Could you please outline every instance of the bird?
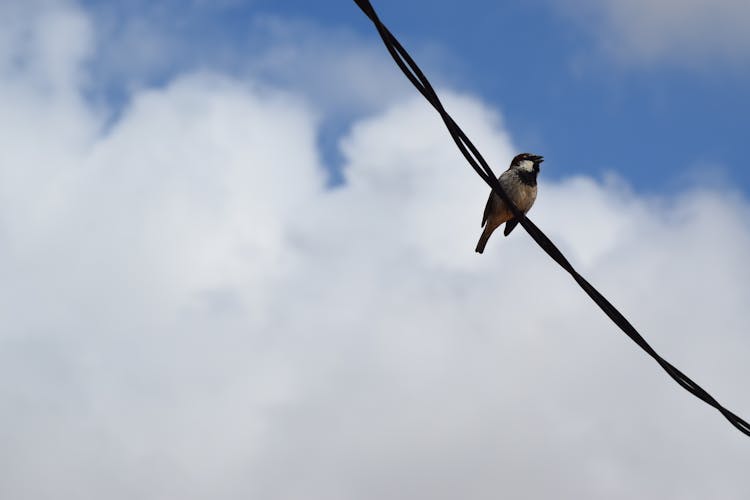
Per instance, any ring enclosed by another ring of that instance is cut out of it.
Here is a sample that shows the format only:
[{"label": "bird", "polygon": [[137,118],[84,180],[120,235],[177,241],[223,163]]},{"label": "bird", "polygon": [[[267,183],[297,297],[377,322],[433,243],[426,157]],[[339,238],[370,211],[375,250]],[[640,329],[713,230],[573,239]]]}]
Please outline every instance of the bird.
[{"label": "bird", "polygon": [[[541,156],[525,153],[521,153],[514,157],[508,169],[499,176],[498,180],[502,188],[516,207],[525,214],[530,210],[536,199],[537,193],[537,176],[540,170],[540,165],[545,159]],[[506,204],[496,192],[492,191],[485,207],[482,222],[483,231],[477,244],[475,251],[481,254],[494,230],[498,228],[501,224],[505,223],[504,235],[508,236],[519,222]]]}]

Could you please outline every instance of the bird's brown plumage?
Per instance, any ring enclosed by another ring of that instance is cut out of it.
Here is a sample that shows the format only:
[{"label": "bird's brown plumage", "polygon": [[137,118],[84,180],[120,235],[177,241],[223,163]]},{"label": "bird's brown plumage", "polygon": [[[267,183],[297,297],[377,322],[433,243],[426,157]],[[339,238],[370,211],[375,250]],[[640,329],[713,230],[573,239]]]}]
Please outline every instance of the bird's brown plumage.
[{"label": "bird's brown plumage", "polygon": [[501,225],[513,219],[513,215],[503,201],[493,192],[489,198],[484,213],[482,225],[484,230],[480,238],[475,251],[479,253],[483,253],[485,247],[492,233]]}]

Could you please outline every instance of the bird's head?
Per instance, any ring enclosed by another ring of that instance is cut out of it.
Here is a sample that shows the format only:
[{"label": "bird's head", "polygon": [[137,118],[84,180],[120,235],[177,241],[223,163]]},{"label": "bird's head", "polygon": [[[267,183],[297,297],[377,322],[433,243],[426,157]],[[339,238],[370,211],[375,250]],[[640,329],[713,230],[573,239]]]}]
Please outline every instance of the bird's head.
[{"label": "bird's head", "polygon": [[540,165],[544,160],[544,157],[527,153],[522,153],[516,156],[515,156],[510,166],[511,169],[516,169],[528,172],[533,172],[538,173],[540,169]]}]

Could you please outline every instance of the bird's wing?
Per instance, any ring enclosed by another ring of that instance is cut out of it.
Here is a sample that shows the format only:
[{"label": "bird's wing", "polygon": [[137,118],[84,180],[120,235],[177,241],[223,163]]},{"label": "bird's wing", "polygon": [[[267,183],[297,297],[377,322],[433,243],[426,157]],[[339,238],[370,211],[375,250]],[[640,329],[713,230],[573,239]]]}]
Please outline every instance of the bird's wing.
[{"label": "bird's wing", "polygon": [[490,214],[494,212],[497,202],[496,196],[493,196],[494,192],[490,192],[490,194],[484,210],[481,226],[483,228],[487,221]]},{"label": "bird's wing", "polygon": [[507,237],[511,232],[517,225],[520,222],[516,219],[515,218],[508,220],[505,225],[504,234]]},{"label": "bird's wing", "polygon": [[[503,203],[502,199],[498,196],[491,190],[484,212],[481,226],[483,227],[487,221],[490,214],[495,212],[499,212],[499,209],[502,208]],[[507,182],[508,177],[506,174],[510,171],[510,167],[497,179],[502,185]]]}]

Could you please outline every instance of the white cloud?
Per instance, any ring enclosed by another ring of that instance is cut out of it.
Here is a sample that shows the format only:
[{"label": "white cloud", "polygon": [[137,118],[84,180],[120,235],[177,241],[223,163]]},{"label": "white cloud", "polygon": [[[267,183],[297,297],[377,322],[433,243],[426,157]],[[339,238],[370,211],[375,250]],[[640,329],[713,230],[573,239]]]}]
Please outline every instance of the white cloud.
[{"label": "white cloud", "polygon": [[[248,64],[248,72],[255,77],[269,79],[306,95],[329,113],[350,116],[363,110],[370,111],[390,100],[412,94],[411,85],[394,68],[391,58],[378,46],[365,42],[355,35],[345,30],[324,30],[312,24],[299,21],[294,22],[270,16],[256,19],[251,30],[255,37],[254,44],[264,46]],[[367,76],[377,74],[377,80]]]},{"label": "white cloud", "polygon": [[[101,41],[91,66],[98,79],[93,88],[98,91],[124,88],[133,91],[172,79],[197,67],[241,78],[260,79],[293,90],[316,104],[316,108],[325,110],[327,119],[345,119],[374,109],[386,100],[411,94],[410,84],[394,71],[390,57],[378,47],[364,41],[348,29],[323,29],[318,25],[302,20],[291,21],[268,15],[257,15],[247,21],[246,29],[229,37],[224,33],[209,32],[197,42],[195,33],[207,29],[200,24],[214,9],[232,8],[228,5],[200,5],[191,9],[175,8],[169,4],[148,2],[144,6],[106,2],[98,8],[95,27]],[[374,72],[380,77],[376,80],[365,76]],[[441,56],[427,52],[433,60]]]},{"label": "white cloud", "polygon": [[750,55],[750,36],[746,28],[750,22],[750,3],[744,0],[607,0],[603,1],[581,0],[560,0],[560,4],[571,14],[582,18],[588,27],[598,35],[603,47],[625,60],[638,63],[655,64],[667,62],[693,67],[730,63],[744,66]]},{"label": "white cloud", "polygon": [[[30,87],[48,97],[53,94],[59,93],[64,94],[69,93],[81,83],[82,73],[78,64],[88,55],[92,46],[91,31],[88,19],[78,10],[68,7],[65,2],[37,0],[26,3],[14,2],[0,4],[0,75],[6,84],[15,84],[15,88],[26,90]],[[23,75],[23,79],[18,79],[18,75]]]},{"label": "white cloud", "polygon": [[[17,499],[158,498],[370,499],[379,498],[743,498],[748,488],[745,439],[712,410],[683,392],[616,330],[519,229],[508,239],[496,235],[483,257],[472,253],[487,190],[464,164],[435,115],[418,99],[388,99],[370,117],[358,121],[341,141],[347,184],[327,191],[315,143],[320,111],[294,93],[204,72],[179,78],[160,90],[141,91],[106,136],[96,135],[101,121],[66,82],[54,95],[16,84],[27,72],[0,79],[0,275],[0,497]],[[747,200],[709,189],[667,199],[644,199],[619,185],[580,178],[543,186],[533,217],[653,342],[654,346],[741,415],[750,414],[746,388],[748,340],[750,217]],[[514,151],[499,115],[474,98],[447,94],[446,103],[493,164],[505,165]],[[87,50],[77,50],[49,80],[68,82]],[[29,69],[55,52],[51,47],[32,57]]]}]

